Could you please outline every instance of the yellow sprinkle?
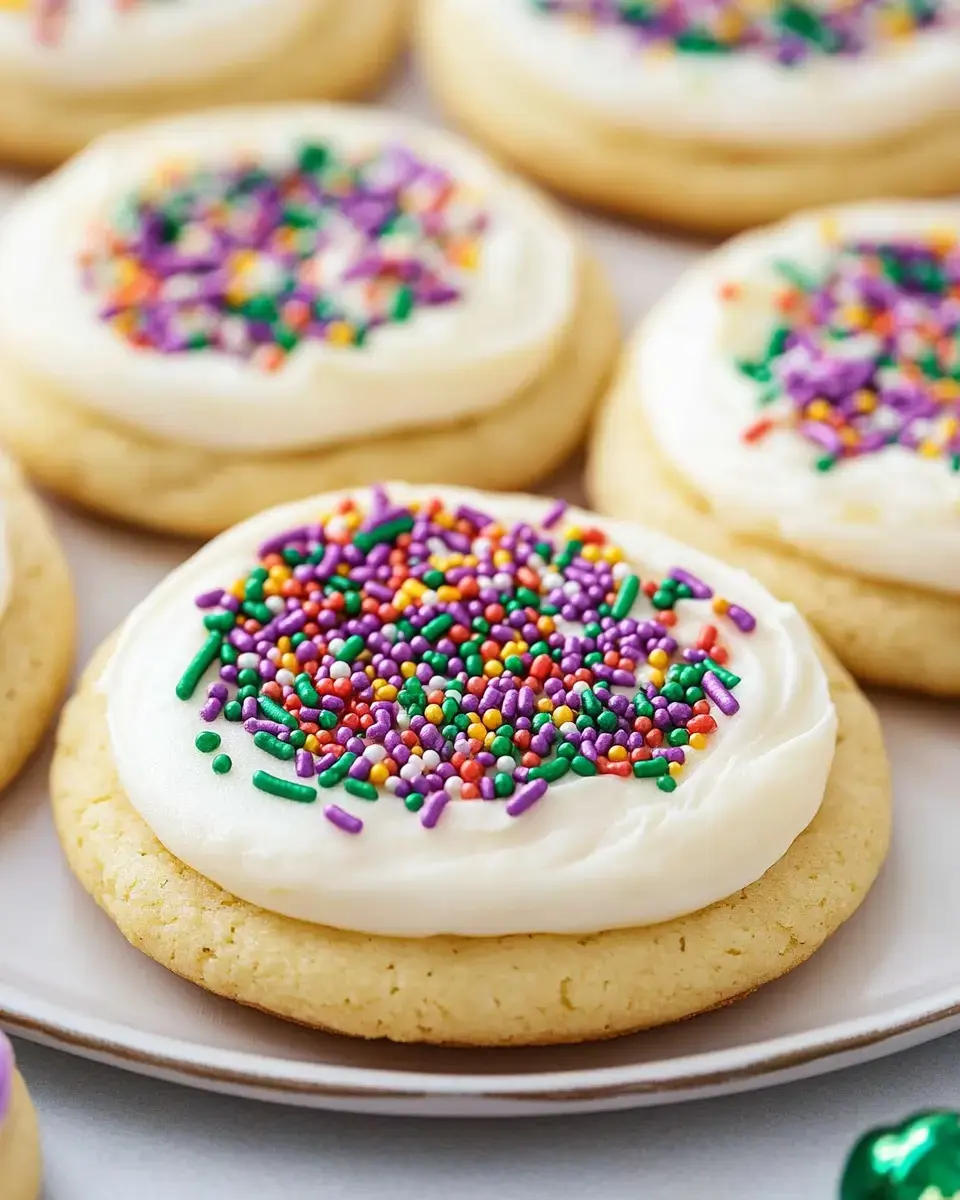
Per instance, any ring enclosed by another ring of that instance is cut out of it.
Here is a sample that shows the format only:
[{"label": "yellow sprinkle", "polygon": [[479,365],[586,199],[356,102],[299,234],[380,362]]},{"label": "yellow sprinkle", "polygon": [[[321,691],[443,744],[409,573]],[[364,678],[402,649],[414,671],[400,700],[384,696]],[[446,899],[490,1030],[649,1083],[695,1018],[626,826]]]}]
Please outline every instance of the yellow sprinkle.
[{"label": "yellow sprinkle", "polygon": [[805,414],[809,419],[816,421],[826,420],[831,414],[831,407],[828,402],[822,399],[818,399],[813,401],[806,407]]},{"label": "yellow sprinkle", "polygon": [[947,253],[956,247],[957,243],[957,236],[956,232],[948,227],[942,227],[938,226],[931,229],[928,234],[928,238],[934,249],[943,254]]},{"label": "yellow sprinkle", "polygon": [[444,716],[441,706],[436,704],[428,704],[424,711],[424,715],[425,719],[435,725],[439,725],[444,721]]},{"label": "yellow sprinkle", "polygon": [[572,709],[566,705],[561,705],[554,710],[552,716],[553,722],[558,728],[564,724],[575,720],[575,715]]},{"label": "yellow sprinkle", "polygon": [[376,763],[371,767],[368,778],[369,782],[375,786],[379,786],[385,783],[389,776],[389,769],[381,763]]},{"label": "yellow sprinkle", "polygon": [[648,662],[652,667],[660,669],[665,668],[669,662],[669,655],[662,649],[654,649],[648,656]]},{"label": "yellow sprinkle", "polygon": [[421,580],[409,579],[403,583],[403,589],[409,594],[415,597],[419,598],[428,590]]},{"label": "yellow sprinkle", "polygon": [[707,744],[707,739],[705,735],[701,733],[695,733],[690,735],[689,742],[690,747],[696,750],[702,750],[706,748]]},{"label": "yellow sprinkle", "polygon": [[718,615],[725,615],[729,608],[730,602],[721,596],[717,596],[713,599],[712,606],[712,611]]},{"label": "yellow sprinkle", "polygon": [[677,763],[671,763],[668,770],[671,777],[676,778],[683,772],[683,764]]},{"label": "yellow sprinkle", "polygon": [[497,736],[493,731],[490,731],[485,734],[483,741],[485,750],[489,750]]},{"label": "yellow sprinkle", "polygon": [[625,761],[628,756],[626,748],[619,745],[614,745],[609,750],[607,754],[608,759],[614,762]]},{"label": "yellow sprinkle", "polygon": [[442,603],[453,603],[457,602],[462,598],[459,589],[446,585],[441,585],[437,590],[437,594],[438,600]]},{"label": "yellow sprinkle", "polygon": [[281,667],[295,673],[299,670],[299,665],[295,655],[291,653],[286,653],[281,658]]},{"label": "yellow sprinkle", "polygon": [[512,557],[509,551],[503,550],[496,550],[491,557],[494,564],[499,567],[506,566],[512,561]]},{"label": "yellow sprinkle", "polygon": [[229,593],[235,597],[242,600],[245,595],[245,579],[240,579],[235,582],[229,590]]},{"label": "yellow sprinkle", "polygon": [[268,579],[264,582],[263,587],[264,595],[267,596],[278,595],[280,592],[280,586],[277,581]]},{"label": "yellow sprinkle", "polygon": [[548,616],[541,616],[537,621],[537,627],[540,632],[546,634],[555,632],[556,626],[553,617]]},{"label": "yellow sprinkle", "polygon": [[349,573],[350,569],[349,565],[345,563],[341,563],[336,569],[336,573],[340,575],[346,577]]},{"label": "yellow sprinkle", "polygon": [[349,323],[341,321],[334,321],[328,326],[326,334],[326,340],[336,345],[349,345],[353,343],[354,337],[354,332],[352,327]]},{"label": "yellow sprinkle", "polygon": [[451,529],[454,524],[454,519],[452,515],[444,510],[442,510],[433,516],[433,521],[442,528]]},{"label": "yellow sprinkle", "polygon": [[499,677],[503,672],[504,668],[502,663],[496,660],[491,660],[485,663],[483,670],[483,674],[488,678]]},{"label": "yellow sprinkle", "polygon": [[663,686],[665,679],[664,673],[660,670],[655,668],[651,668],[648,673],[648,681],[658,688]]},{"label": "yellow sprinkle", "polygon": [[287,654],[292,648],[292,644],[290,638],[286,636],[278,637],[277,648],[281,654]]},{"label": "yellow sprinkle", "polygon": [[876,394],[868,389],[860,389],[855,396],[855,403],[858,411],[864,413],[869,413],[874,411],[877,406],[877,398]]},{"label": "yellow sprinkle", "polygon": [[839,225],[835,217],[823,217],[819,223],[819,230],[822,240],[828,243],[836,243],[839,239]]},{"label": "yellow sprinkle", "polygon": [[385,684],[375,690],[376,700],[392,702],[396,700],[398,693],[398,689],[394,686],[389,684]]},{"label": "yellow sprinkle", "polygon": [[570,526],[565,532],[565,538],[568,540],[580,540],[582,536],[582,528],[578,526]]},{"label": "yellow sprinkle", "polygon": [[595,544],[587,544],[579,552],[581,557],[590,562],[596,562],[600,560],[601,554],[601,550],[599,546]]},{"label": "yellow sprinkle", "polygon": [[486,736],[488,731],[482,723],[473,723],[467,727],[467,734],[469,738],[473,738],[482,741]]},{"label": "yellow sprinkle", "polygon": [[603,556],[604,560],[610,564],[615,564],[623,561],[624,557],[623,551],[619,546],[613,545],[609,545],[604,549]]},{"label": "yellow sprinkle", "polygon": [[416,668],[416,664],[412,662],[405,662],[400,664],[400,674],[405,678],[409,678],[414,675]]},{"label": "yellow sprinkle", "polygon": [[501,713],[499,709],[494,708],[488,710],[483,714],[482,723],[488,730],[493,730],[500,726],[503,722]]},{"label": "yellow sprinkle", "polygon": [[919,445],[918,452],[921,456],[931,458],[937,457],[941,454],[942,450],[940,445],[929,440],[926,440]]},{"label": "yellow sprinkle", "polygon": [[419,743],[410,748],[411,750],[411,755],[421,757],[423,753],[423,748]]},{"label": "yellow sprinkle", "polygon": [[554,705],[552,699],[546,696],[541,696],[537,702],[537,707],[539,712],[553,713]]},{"label": "yellow sprinkle", "polygon": [[320,745],[314,734],[308,734],[303,747],[310,753],[318,753],[320,749]]}]

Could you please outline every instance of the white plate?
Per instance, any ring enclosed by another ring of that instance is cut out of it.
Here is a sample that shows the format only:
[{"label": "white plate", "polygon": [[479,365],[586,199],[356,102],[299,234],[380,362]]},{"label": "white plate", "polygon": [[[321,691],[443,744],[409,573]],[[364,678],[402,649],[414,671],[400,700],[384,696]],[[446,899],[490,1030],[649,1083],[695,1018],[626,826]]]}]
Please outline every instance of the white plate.
[{"label": "white plate", "polygon": [[[958,709],[922,700],[885,696],[879,699],[896,772],[897,824],[894,853],[866,906],[810,963],[758,994],[722,1011],[666,1029],[598,1045],[496,1052],[400,1047],[315,1034],[219,1000],[178,979],[130,947],[72,879],[62,861],[46,802],[47,754],[19,781],[0,806],[0,1021],[12,1032],[129,1069],[211,1089],[303,1105],[404,1114],[517,1115],[648,1105],[742,1090],[849,1065],[960,1028],[960,958],[954,950],[960,883],[954,860],[960,838]],[[60,509],[57,518],[81,596],[81,653],[84,658],[141,596],[188,552],[190,547],[124,531]],[[568,479],[560,488],[573,496],[577,485]]]},{"label": "white plate", "polygon": [[[47,755],[37,761],[0,804],[0,1023],[23,1036],[128,1069],[205,1088],[299,1105],[413,1115],[529,1115],[649,1105],[738,1091],[826,1071],[892,1052],[960,1027],[960,956],[954,951],[960,877],[954,866],[960,831],[956,781],[960,776],[959,708],[892,696],[879,700],[896,773],[897,827],[893,855],[864,909],[807,965],[746,1001],[672,1028],[596,1045],[496,1052],[399,1047],[311,1033],[221,1001],[178,979],[130,948],[69,875],[61,859],[46,803]],[[56,518],[75,571],[81,603],[81,662],[147,591],[191,550],[190,546],[138,535],[60,509]],[[625,320],[633,322],[696,253],[695,247],[592,219],[577,219],[613,274]],[[397,91],[399,106],[424,111],[409,80]],[[0,179],[0,204],[17,190],[16,181]],[[556,486],[576,499],[576,471]]]}]

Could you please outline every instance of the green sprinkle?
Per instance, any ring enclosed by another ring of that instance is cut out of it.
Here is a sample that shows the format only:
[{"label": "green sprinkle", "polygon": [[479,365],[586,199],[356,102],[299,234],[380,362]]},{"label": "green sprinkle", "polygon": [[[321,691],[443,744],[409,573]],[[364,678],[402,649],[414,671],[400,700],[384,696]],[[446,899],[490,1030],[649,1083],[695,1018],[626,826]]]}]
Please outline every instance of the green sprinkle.
[{"label": "green sprinkle", "polygon": [[441,638],[455,623],[453,616],[448,613],[441,613],[425,625],[421,631],[421,635],[429,641],[435,641]]},{"label": "green sprinkle", "polygon": [[217,658],[221,643],[221,636],[219,632],[213,632],[208,635],[201,648],[187,667],[176,686],[176,695],[181,700],[186,701],[191,699],[203,675]]},{"label": "green sprinkle", "polygon": [[298,728],[298,721],[284,708],[269,697],[262,695],[258,697],[259,707],[267,719],[283,724],[291,730]]},{"label": "green sprinkle", "polygon": [[495,795],[500,798],[504,798],[512,795],[515,789],[515,783],[512,775],[501,772],[494,775],[494,785]]},{"label": "green sprinkle", "polygon": [[228,632],[234,627],[236,620],[235,614],[229,611],[213,613],[206,614],[203,618],[203,624],[209,630],[214,630],[222,632]]},{"label": "green sprinkle", "polygon": [[422,578],[423,584],[428,588],[434,590],[445,584],[445,576],[443,572],[434,569],[425,572]]},{"label": "green sprinkle", "polygon": [[704,659],[704,665],[715,674],[728,689],[733,689],[741,682],[741,678],[716,662],[711,658]]},{"label": "green sprinkle", "polygon": [[318,775],[317,780],[319,786],[326,788],[332,787],[340,783],[347,775],[350,767],[358,756],[352,752],[346,752],[329,768]]},{"label": "green sprinkle", "polygon": [[379,794],[375,786],[368,782],[348,777],[344,781],[343,785],[346,792],[360,799],[367,801],[377,801],[379,798]]},{"label": "green sprinkle", "polygon": [[524,674],[524,666],[522,658],[516,655],[510,655],[504,661],[504,668],[516,676],[520,676]]},{"label": "green sprinkle", "polygon": [[195,743],[196,749],[203,753],[209,753],[217,749],[221,743],[221,738],[218,733],[211,731],[203,731],[196,736]]},{"label": "green sprinkle", "polygon": [[426,797],[416,792],[411,792],[404,800],[404,804],[408,811],[412,813],[418,812],[423,807]]},{"label": "green sprinkle", "polygon": [[665,683],[660,690],[661,695],[671,702],[678,701],[682,701],[684,694],[684,688],[678,683],[675,682]]},{"label": "green sprinkle", "polygon": [[567,758],[558,757],[529,770],[528,779],[543,778],[552,783],[560,779],[569,771],[571,764]]},{"label": "green sprinkle", "polygon": [[582,709],[585,714],[592,718],[598,717],[603,710],[603,706],[591,689],[588,688],[580,693]]},{"label": "green sprinkle", "polygon": [[241,606],[241,611],[245,613],[264,625],[268,624],[273,618],[273,614],[269,607],[262,603],[246,601]]},{"label": "green sprinkle", "polygon": [[246,698],[247,695],[257,695],[257,687],[260,682],[260,676],[258,670],[251,668],[245,668],[239,672],[238,679],[238,683],[242,689],[240,695],[241,699]]},{"label": "green sprinkle", "polygon": [[578,754],[572,759],[571,766],[573,771],[578,775],[586,777],[593,776],[598,773],[598,767],[589,759],[582,755]]},{"label": "green sprinkle", "polygon": [[540,602],[540,598],[539,594],[525,587],[521,587],[516,590],[516,598],[520,603],[521,606],[527,606],[539,608]]},{"label": "green sprinkle", "polygon": [[297,695],[304,705],[313,708],[318,706],[320,702],[320,698],[313,685],[310,676],[305,673],[300,673],[295,680],[295,688]]},{"label": "green sprinkle", "polygon": [[689,735],[686,729],[678,728],[673,730],[668,734],[667,739],[668,744],[672,747],[679,747],[689,744]]},{"label": "green sprinkle", "polygon": [[314,803],[318,797],[316,791],[309,787],[279,778],[261,770],[257,770],[253,773],[252,782],[258,789],[278,797],[301,803]]},{"label": "green sprinkle", "polygon": [[633,773],[636,778],[653,778],[667,775],[669,768],[668,760],[664,757],[660,757],[633,763]]},{"label": "green sprinkle", "polygon": [[610,614],[614,620],[621,620],[628,616],[639,592],[640,586],[640,581],[637,576],[631,574],[625,577],[622,581]]},{"label": "green sprinkle", "polygon": [[654,607],[661,610],[667,610],[673,608],[676,598],[674,593],[661,587],[652,595],[651,602]]},{"label": "green sprinkle", "polygon": [[615,713],[605,708],[600,714],[596,721],[597,726],[602,732],[613,733],[617,730],[618,724],[618,719]]},{"label": "green sprinkle", "polygon": [[232,769],[232,759],[226,754],[219,754],[212,760],[212,768],[215,773],[222,775],[226,774]]},{"label": "green sprinkle", "polygon": [[509,737],[503,736],[495,737],[490,747],[490,752],[497,758],[504,756],[511,755],[514,749],[513,744]]},{"label": "green sprinkle", "polygon": [[367,553],[379,544],[392,542],[401,534],[410,532],[413,528],[415,521],[413,514],[406,514],[391,521],[385,522],[368,531],[361,531],[356,534],[352,543],[363,552]]},{"label": "green sprinkle", "polygon": [[576,747],[570,742],[564,741],[560,743],[557,752],[558,756],[564,758],[572,760],[576,756],[577,752]]},{"label": "green sprinkle", "polygon": [[355,634],[346,639],[342,648],[336,657],[337,661],[347,663],[352,663],[364,649],[365,645],[365,639],[360,635]]},{"label": "green sprinkle", "polygon": [[657,785],[660,790],[669,793],[674,791],[677,786],[676,780],[672,778],[669,774],[665,774],[657,779]]},{"label": "green sprinkle", "polygon": [[816,460],[814,464],[816,469],[821,472],[828,472],[836,463],[838,459],[828,454],[822,456]]},{"label": "green sprinkle", "polygon": [[254,745],[281,760],[291,760],[295,754],[295,748],[290,744],[265,731],[259,731],[254,736]]},{"label": "green sprinkle", "polygon": [[242,716],[242,706],[239,701],[235,700],[229,702],[224,706],[223,713],[225,719],[231,722],[237,722],[241,720]]}]

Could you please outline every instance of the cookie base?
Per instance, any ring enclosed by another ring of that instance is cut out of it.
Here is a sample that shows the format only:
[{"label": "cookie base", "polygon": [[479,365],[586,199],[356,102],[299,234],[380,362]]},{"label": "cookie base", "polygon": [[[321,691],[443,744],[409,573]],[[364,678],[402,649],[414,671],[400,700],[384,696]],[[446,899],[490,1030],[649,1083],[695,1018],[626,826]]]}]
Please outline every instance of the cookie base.
[{"label": "cookie base", "polygon": [[39,1137],[36,1117],[29,1095],[19,1072],[14,1072],[11,1105],[0,1128],[0,1182],[3,1200],[36,1200],[40,1187],[41,1165]]},{"label": "cookie base", "polygon": [[777,597],[794,602],[854,676],[864,683],[900,688],[939,696],[960,696],[960,604],[955,596],[864,578],[798,553],[780,542],[732,535],[715,518],[707,501],[678,476],[658,452],[633,389],[621,378],[607,401],[595,427],[589,457],[587,489],[596,508],[612,516],[642,521],[725,561],[747,569]]},{"label": "cookie base", "polygon": [[211,536],[264,508],[320,492],[370,484],[385,478],[402,478],[409,482],[447,483],[493,490],[517,490],[530,485],[560,464],[579,442],[612,371],[620,340],[615,301],[599,265],[585,258],[577,310],[551,362],[537,380],[499,404],[448,426],[392,432],[379,437],[301,453],[230,454],[159,439],[80,408],[8,360],[0,373],[0,436],[39,482],[69,499],[129,523],[186,535]]},{"label": "cookie base", "polygon": [[19,772],[38,745],[58,708],[74,662],[75,608],[72,583],[66,561],[39,502],[28,490],[18,471],[9,461],[0,460],[0,498],[5,516],[6,536],[12,574],[11,593],[0,617],[0,665],[4,674],[0,691],[0,789],[6,786]]},{"label": "cookie base", "polygon": [[580,202],[629,217],[660,222],[705,233],[725,234],[776,220],[797,209],[892,194],[905,198],[948,194],[960,188],[960,125],[952,112],[895,135],[858,142],[801,145],[726,143],[721,139],[682,138],[604,121],[569,97],[542,86],[504,58],[491,29],[482,21],[469,22],[458,8],[441,0],[422,0],[417,41],[430,88],[446,112],[479,141],[529,175]]},{"label": "cookie base", "polygon": [[259,61],[239,63],[198,82],[94,93],[44,86],[26,76],[9,73],[0,78],[0,158],[8,163],[41,170],[59,164],[97,136],[122,126],[162,116],[226,104],[308,100],[345,100],[359,98],[371,92],[389,71],[405,40],[409,14],[408,0],[365,0],[339,6],[333,16],[319,5],[317,13],[306,17],[295,37]]},{"label": "cookie base", "polygon": [[104,696],[94,688],[112,649],[109,642],[96,657],[62,719],[51,779],[55,823],[71,869],[132,945],[176,973],[210,991],[301,1024],[366,1038],[459,1045],[522,1045],[576,1042],[607,1038],[680,1019],[731,1002],[794,968],[811,955],[858,907],[873,882],[888,849],[890,822],[889,773],[878,721],[872,707],[828,651],[823,655],[840,721],[836,756],[820,812],[782,858],[759,881],[708,909],[651,927],[566,936],[540,934],[485,938],[387,938],[316,926],[267,912],[229,894],[168,853],[128,801],[118,778],[109,745]]}]

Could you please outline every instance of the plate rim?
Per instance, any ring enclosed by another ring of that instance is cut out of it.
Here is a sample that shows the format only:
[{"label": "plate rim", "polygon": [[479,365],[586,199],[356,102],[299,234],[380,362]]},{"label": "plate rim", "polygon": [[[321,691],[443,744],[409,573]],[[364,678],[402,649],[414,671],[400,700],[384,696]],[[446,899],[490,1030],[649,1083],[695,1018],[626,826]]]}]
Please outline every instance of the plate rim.
[{"label": "plate rim", "polygon": [[505,1075],[455,1074],[320,1064],[239,1050],[224,1050],[163,1035],[145,1033],[129,1025],[74,1014],[64,1006],[51,1004],[0,982],[0,1025],[13,1035],[139,1073],[175,1075],[193,1087],[256,1091],[281,1102],[286,1098],[407,1102],[455,1096],[481,1101],[553,1103],[592,1102],[663,1096],[665,1104],[674,1095],[765,1086],[787,1072],[826,1073],[846,1065],[845,1056],[871,1050],[876,1058],[895,1052],[901,1039],[918,1034],[915,1043],[947,1034],[937,1027],[960,1015],[960,989],[957,985],[890,1009],[882,1016],[852,1018],[806,1031],[719,1050],[679,1056],[666,1064],[657,1061],[621,1066]]}]

